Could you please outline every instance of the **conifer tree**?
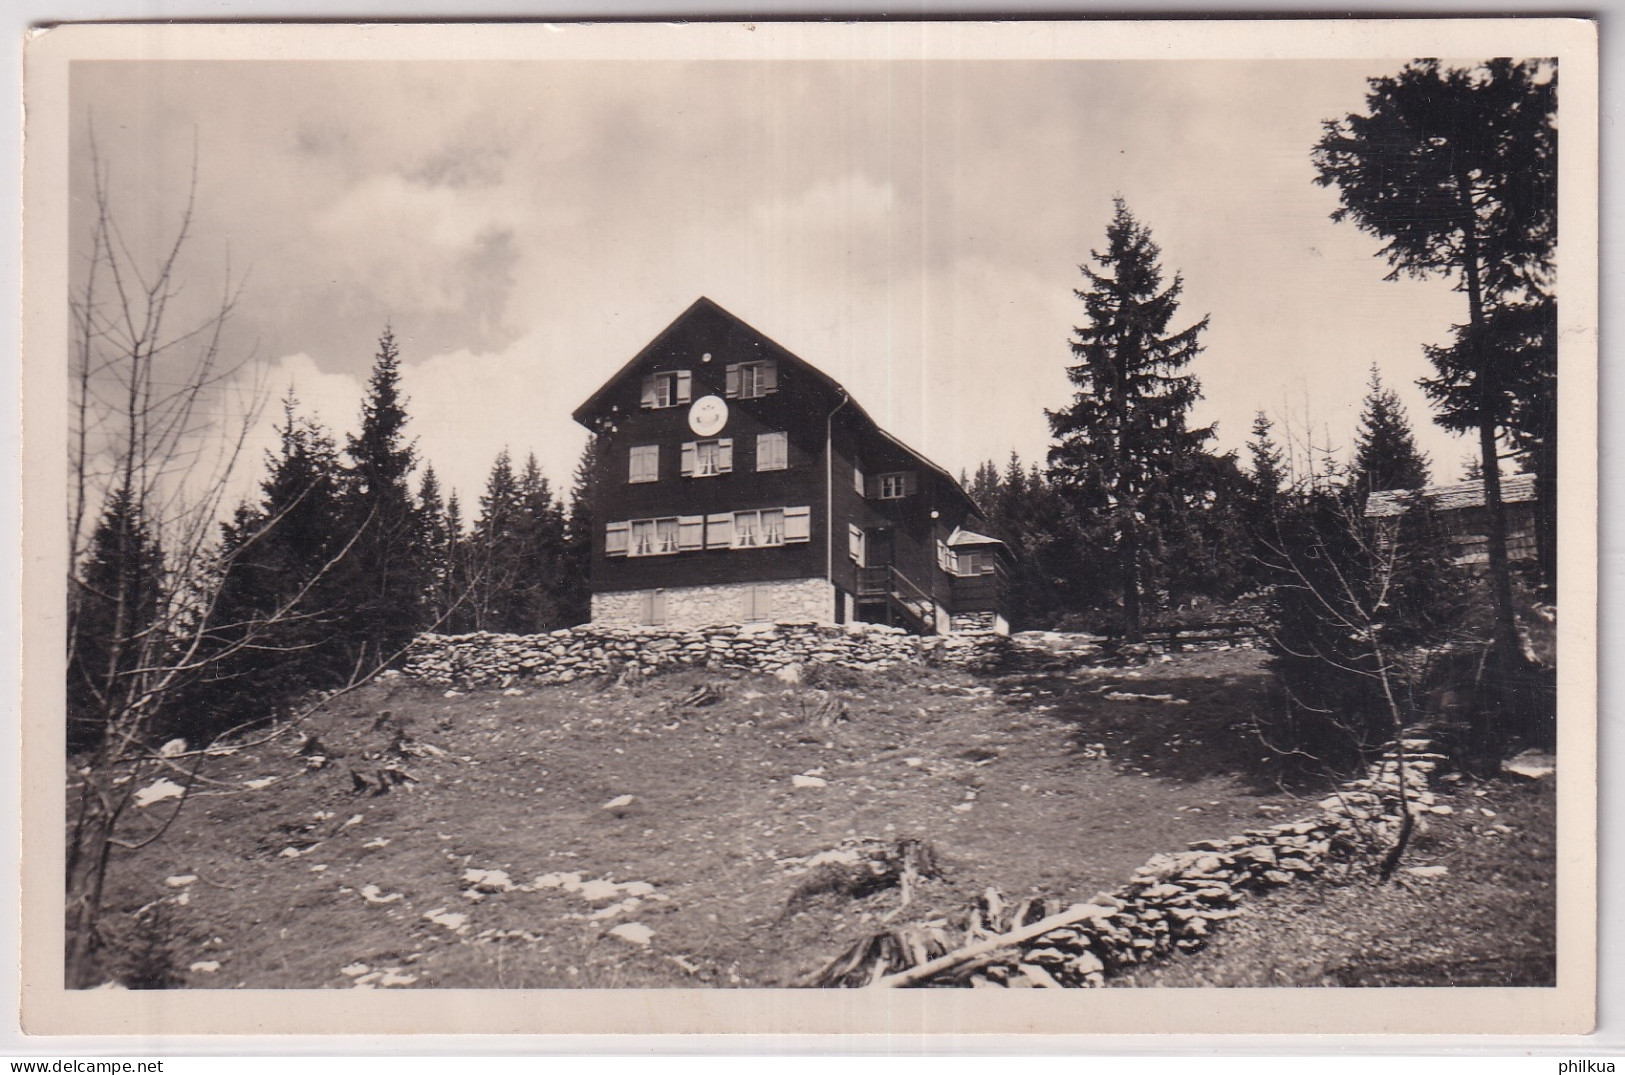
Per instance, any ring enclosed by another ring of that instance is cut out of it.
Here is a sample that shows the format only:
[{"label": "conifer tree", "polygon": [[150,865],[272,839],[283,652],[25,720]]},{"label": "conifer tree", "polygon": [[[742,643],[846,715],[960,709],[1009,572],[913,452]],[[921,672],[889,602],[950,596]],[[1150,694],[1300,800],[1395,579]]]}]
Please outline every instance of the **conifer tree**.
[{"label": "conifer tree", "polygon": [[973,502],[986,518],[990,519],[995,509],[995,501],[999,490],[1000,478],[998,468],[990,459],[979,465],[974,476],[966,488]]},{"label": "conifer tree", "polygon": [[1356,440],[1356,453],[1351,474],[1352,490],[1360,506],[1373,493],[1386,490],[1414,490],[1424,488],[1429,480],[1429,461],[1417,448],[1406,410],[1395,391],[1383,384],[1379,370],[1373,364]]},{"label": "conifer tree", "polygon": [[92,534],[88,555],[73,576],[73,599],[69,605],[70,657],[67,673],[68,747],[73,752],[95,745],[104,733],[109,698],[126,689],[122,684],[140,664],[144,651],[158,647],[130,645],[131,640],[142,639],[160,623],[160,606],[166,596],[163,553],[130,486],[121,484],[112,494]]},{"label": "conifer tree", "polygon": [[1212,434],[1211,428],[1188,428],[1186,417],[1201,393],[1197,380],[1184,371],[1199,350],[1206,318],[1180,330],[1170,330],[1183,286],[1178,273],[1165,289],[1159,249],[1150,233],[1118,198],[1104,251],[1092,252],[1096,267],[1080,265],[1088,287],[1074,292],[1084,304],[1087,318],[1070,345],[1075,361],[1066,372],[1077,390],[1068,408],[1046,412],[1056,441],[1050,452],[1050,472],[1112,565],[1111,588],[1120,596],[1123,632],[1130,640],[1139,638],[1144,604],[1153,581],[1147,574],[1157,566],[1149,557],[1158,538],[1150,519],[1185,510],[1189,488],[1182,488],[1182,478],[1193,473],[1192,461]]},{"label": "conifer tree", "polygon": [[453,582],[453,539],[437,475],[432,464],[426,464],[417,495],[417,505],[422,520],[424,576],[428,625],[438,630],[443,629],[452,604]]},{"label": "conifer tree", "polygon": [[1447,428],[1477,433],[1483,480],[1489,578],[1495,611],[1490,681],[1510,716],[1522,706],[1518,677],[1527,671],[1517,628],[1500,485],[1500,444],[1513,425],[1518,392],[1556,384],[1524,375],[1525,368],[1544,359],[1511,324],[1551,299],[1557,220],[1557,72],[1552,61],[1497,59],[1471,69],[1445,68],[1435,58],[1410,62],[1398,75],[1368,80],[1367,113],[1327,121],[1313,153],[1318,185],[1338,187],[1342,204],[1332,219],[1349,220],[1386,243],[1379,252],[1392,268],[1387,278],[1442,276],[1453,279],[1466,300],[1465,320],[1454,327],[1452,344],[1425,349],[1438,374],[1423,385],[1439,408],[1435,419]]},{"label": "conifer tree", "polygon": [[519,520],[515,598],[507,629],[524,633],[547,631],[563,625],[565,596],[562,576],[566,557],[566,521],[563,509],[553,496],[550,484],[541,471],[535,455],[530,453],[518,484]]},{"label": "conifer tree", "polygon": [[599,478],[605,459],[605,445],[602,437],[593,432],[584,446],[573,477],[566,528],[565,577],[560,599],[562,619],[569,624],[585,623],[591,619],[591,603],[588,585],[595,524],[594,504]]},{"label": "conifer tree", "polygon": [[469,560],[471,576],[471,613],[475,631],[504,631],[515,618],[515,587],[519,579],[522,514],[518,481],[513,472],[511,456],[505,447],[496,458],[479,502],[480,513],[474,524],[470,539]]},{"label": "conifer tree", "polygon": [[387,326],[381,336],[363,406],[359,433],[348,438],[346,452],[350,459],[347,496],[352,531],[358,535],[345,575],[353,665],[358,669],[373,667],[400,652],[424,624],[425,577],[422,518],[407,483],[416,463],[415,445],[406,438],[406,401],[400,389],[400,357],[392,332]]},{"label": "conifer tree", "polygon": [[457,493],[454,489],[448,496],[445,513],[446,546],[445,567],[447,579],[447,589],[438,613],[445,618],[440,631],[447,634],[460,634],[472,630],[472,606],[473,576],[470,561],[470,545],[463,520],[461,505]]},{"label": "conifer tree", "polygon": [[1270,501],[1279,495],[1286,480],[1286,473],[1283,453],[1273,440],[1273,423],[1264,411],[1257,411],[1255,416],[1248,445],[1250,464],[1248,475],[1255,497],[1260,501]]},{"label": "conifer tree", "polygon": [[[193,737],[273,714],[306,690],[341,684],[349,670],[343,628],[342,560],[348,552],[341,472],[333,439],[319,424],[298,415],[298,404],[291,392],[284,400],[277,452],[268,454],[259,502],[239,506],[232,520],[222,526],[221,559],[225,566],[209,616],[206,652],[219,654],[187,694],[189,703],[165,726],[170,733]],[[250,630],[256,631],[252,645],[243,645]]]}]

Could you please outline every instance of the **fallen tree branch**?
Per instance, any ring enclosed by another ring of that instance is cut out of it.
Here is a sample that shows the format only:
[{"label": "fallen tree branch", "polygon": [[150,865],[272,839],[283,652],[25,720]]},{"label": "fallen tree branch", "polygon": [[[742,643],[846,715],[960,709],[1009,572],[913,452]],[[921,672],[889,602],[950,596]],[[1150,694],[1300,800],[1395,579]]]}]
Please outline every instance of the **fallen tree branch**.
[{"label": "fallen tree branch", "polygon": [[1005,948],[1014,947],[1056,929],[1071,926],[1088,919],[1103,917],[1112,913],[1112,908],[1097,904],[1078,903],[1057,914],[978,943],[967,946],[895,974],[883,977],[873,983],[876,987],[899,988],[911,986],[966,963]]}]

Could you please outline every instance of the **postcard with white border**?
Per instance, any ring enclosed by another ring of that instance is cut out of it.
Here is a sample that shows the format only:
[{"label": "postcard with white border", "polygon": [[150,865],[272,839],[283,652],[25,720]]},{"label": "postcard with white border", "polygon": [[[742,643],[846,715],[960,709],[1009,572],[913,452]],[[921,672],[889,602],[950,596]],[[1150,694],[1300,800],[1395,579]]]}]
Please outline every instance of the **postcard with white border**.
[{"label": "postcard with white border", "polygon": [[25,54],[23,1030],[36,1034],[636,1033],[867,1034],[1587,1033],[1596,1000],[1597,37],[1588,20],[1460,20],[63,25],[34,31]]}]

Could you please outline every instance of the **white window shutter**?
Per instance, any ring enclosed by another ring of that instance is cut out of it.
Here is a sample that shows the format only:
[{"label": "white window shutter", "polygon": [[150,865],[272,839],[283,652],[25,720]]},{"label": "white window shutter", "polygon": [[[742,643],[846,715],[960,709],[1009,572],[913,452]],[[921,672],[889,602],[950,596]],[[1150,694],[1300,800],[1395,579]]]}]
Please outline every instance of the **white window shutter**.
[{"label": "white window shutter", "polygon": [[718,441],[718,470],[722,473],[731,472],[733,464],[733,440],[729,438],[723,438]]},{"label": "white window shutter", "polygon": [[705,518],[702,514],[693,516],[683,516],[679,518],[679,548],[685,551],[704,548],[704,536]]},{"label": "white window shutter", "polygon": [[697,447],[696,442],[684,442],[681,447],[681,468],[680,472],[682,476],[693,476],[696,469]]},{"label": "white window shutter", "polygon": [[652,374],[643,378],[642,384],[641,407],[646,408],[652,408],[656,406],[657,399],[656,392],[656,379]]},{"label": "white window shutter", "polygon": [[629,531],[630,527],[629,522],[610,522],[606,527],[606,555],[623,555],[627,553]]},{"label": "white window shutter", "polygon": [[762,394],[770,393],[777,390],[777,365],[776,360],[765,360],[760,365],[760,390]]},{"label": "white window shutter", "polygon": [[727,398],[737,398],[739,394],[740,378],[740,364],[735,363],[725,366],[725,394]]},{"label": "white window shutter", "polygon": [[853,476],[853,482],[854,490],[858,496],[862,497],[866,496],[866,488],[865,477],[860,467],[854,463]]},{"label": "white window shutter", "polygon": [[679,370],[677,374],[677,395],[676,402],[681,403],[689,403],[691,399],[691,370]]},{"label": "white window shutter", "polygon": [[731,548],[733,542],[733,518],[732,513],[726,512],[708,515],[706,522],[706,549]]},{"label": "white window shutter", "polygon": [[808,506],[799,507],[788,507],[784,509],[784,541],[789,542],[810,541],[810,512]]}]

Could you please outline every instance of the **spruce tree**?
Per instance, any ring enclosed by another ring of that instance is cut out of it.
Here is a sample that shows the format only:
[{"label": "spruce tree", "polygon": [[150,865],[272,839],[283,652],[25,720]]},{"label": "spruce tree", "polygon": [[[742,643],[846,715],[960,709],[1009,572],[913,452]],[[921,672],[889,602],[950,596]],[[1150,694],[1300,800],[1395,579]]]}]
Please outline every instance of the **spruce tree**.
[{"label": "spruce tree", "polygon": [[350,527],[358,536],[345,573],[354,668],[365,672],[401,652],[424,623],[425,568],[423,554],[423,522],[408,485],[416,460],[415,445],[406,438],[406,401],[400,389],[400,356],[392,333],[387,326],[380,339],[363,407],[360,432],[348,438],[346,452],[351,461],[347,476]]},{"label": "spruce tree", "polygon": [[471,607],[474,629],[481,631],[507,631],[518,617],[516,588],[520,579],[520,564],[522,513],[518,481],[513,472],[511,456],[505,447],[497,456],[487,480],[485,491],[479,499],[480,513],[474,524],[470,539]]},{"label": "spruce tree", "polygon": [[967,488],[967,492],[985,519],[991,520],[1000,481],[998,468],[990,459],[979,465]]},{"label": "spruce tree", "polygon": [[1255,498],[1261,502],[1269,502],[1279,495],[1287,477],[1283,453],[1273,440],[1273,423],[1264,411],[1257,411],[1255,415],[1248,447],[1250,462],[1248,476]]},{"label": "spruce tree", "polygon": [[515,608],[507,629],[524,633],[547,631],[563,625],[565,596],[562,576],[566,558],[566,520],[562,506],[553,497],[550,484],[541,471],[535,455],[530,453],[519,480],[518,564]]},{"label": "spruce tree", "polygon": [[444,634],[461,634],[472,630],[472,572],[469,560],[470,544],[465,529],[459,497],[454,489],[447,499],[445,514],[447,588],[439,614],[444,617],[440,630]]},{"label": "spruce tree", "polygon": [[284,399],[277,453],[268,453],[259,503],[239,506],[231,521],[223,525],[220,550],[223,568],[204,641],[205,652],[214,656],[166,731],[192,738],[273,714],[306,691],[342,684],[348,669],[342,585],[347,538],[341,471],[332,437],[316,423],[299,416],[293,394]]},{"label": "spruce tree", "polygon": [[417,495],[417,505],[422,520],[424,577],[428,624],[433,629],[442,630],[450,608],[453,577],[452,553],[453,543],[438,478],[432,464],[426,464]]},{"label": "spruce tree", "polygon": [[1149,232],[1118,198],[1104,250],[1091,253],[1096,267],[1080,265],[1088,287],[1074,291],[1084,304],[1087,319],[1070,345],[1075,361],[1066,371],[1077,392],[1067,409],[1046,412],[1056,442],[1050,452],[1050,473],[1111,564],[1110,586],[1120,598],[1123,632],[1131,640],[1139,638],[1144,606],[1158,566],[1150,557],[1159,537],[1150,520],[1187,510],[1192,490],[1181,486],[1213,430],[1186,426],[1188,412],[1201,395],[1197,380],[1184,371],[1198,352],[1206,318],[1180,330],[1170,330],[1183,286],[1178,273],[1165,289],[1159,249]]},{"label": "spruce tree", "polygon": [[1356,440],[1356,453],[1351,474],[1352,489],[1360,506],[1373,493],[1386,490],[1416,490],[1426,487],[1429,479],[1428,459],[1417,448],[1406,410],[1397,393],[1384,385],[1377,367],[1373,364]]},{"label": "spruce tree", "polygon": [[595,522],[594,503],[606,452],[604,439],[595,433],[588,436],[573,476],[565,538],[565,584],[561,592],[561,617],[566,624],[586,623],[591,620],[591,605],[589,581]]},{"label": "spruce tree", "polygon": [[140,664],[143,651],[156,651],[161,647],[130,644],[155,628],[166,596],[163,553],[142,512],[139,499],[128,484],[118,485],[102,512],[92,536],[89,553],[71,580],[76,592],[69,606],[70,662],[67,672],[67,742],[71,752],[96,746],[105,730],[104,717],[113,707],[113,701],[136,693],[130,682]]}]

